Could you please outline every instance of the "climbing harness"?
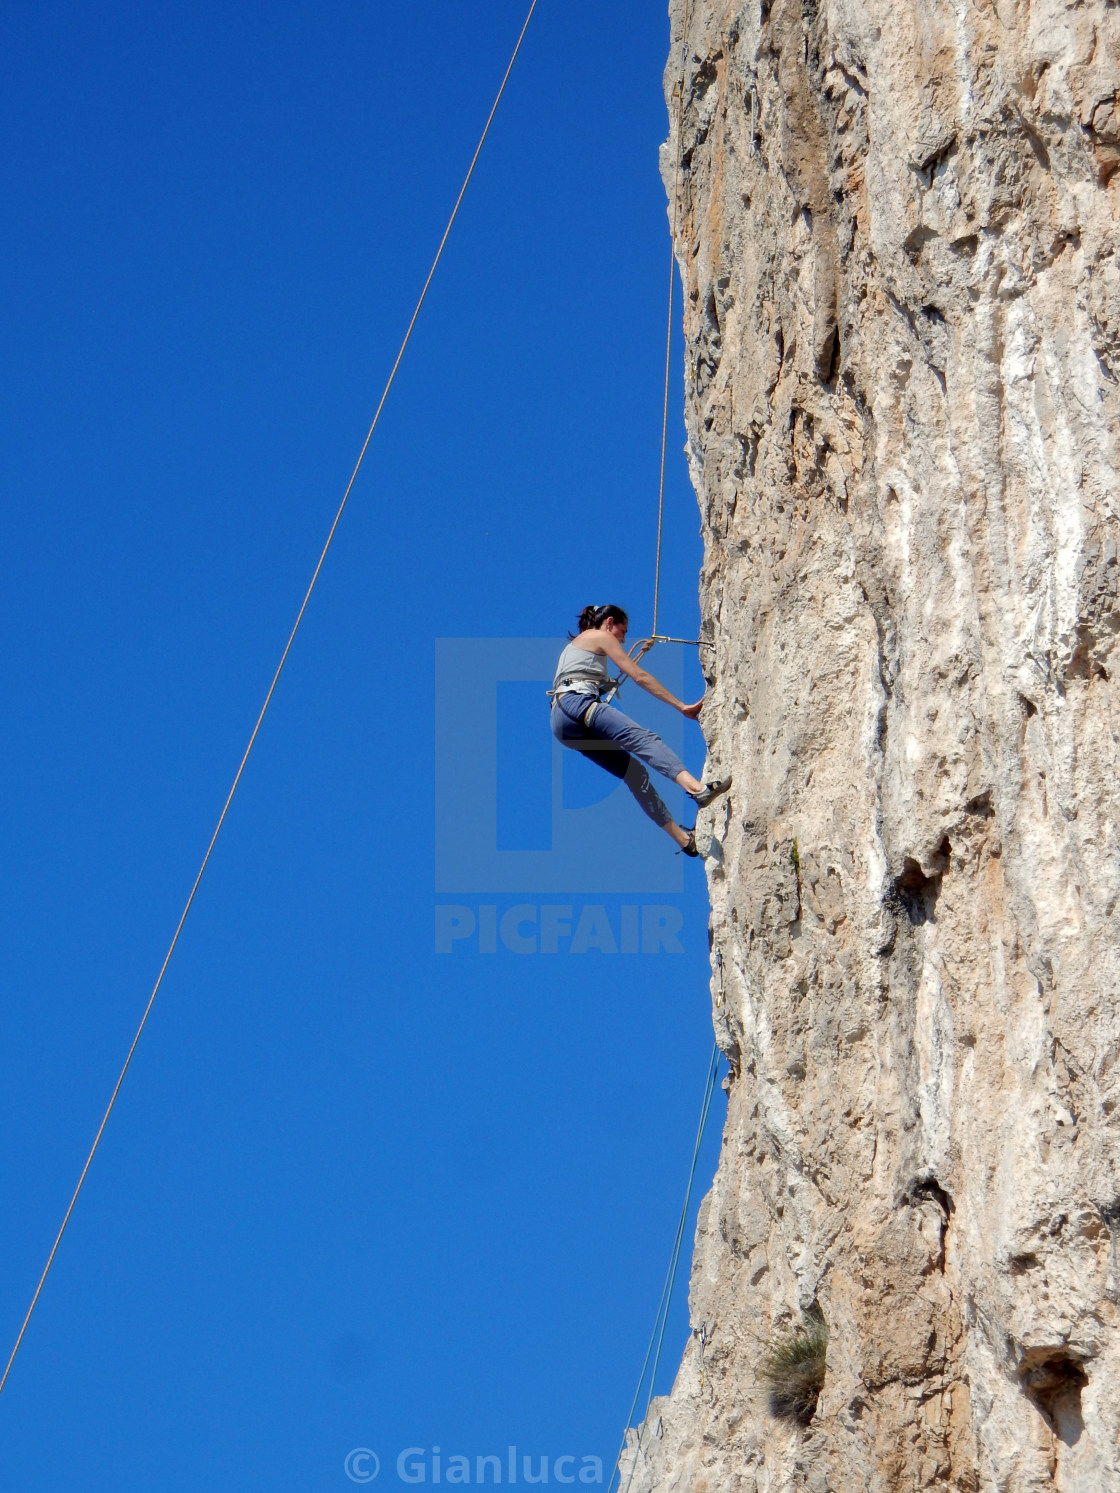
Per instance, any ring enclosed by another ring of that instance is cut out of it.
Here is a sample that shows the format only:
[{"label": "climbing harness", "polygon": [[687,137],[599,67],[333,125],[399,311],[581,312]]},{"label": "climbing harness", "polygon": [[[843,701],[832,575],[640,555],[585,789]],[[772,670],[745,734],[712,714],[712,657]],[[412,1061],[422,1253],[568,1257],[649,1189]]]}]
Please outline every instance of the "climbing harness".
[{"label": "climbing harness", "polygon": [[[545,692],[554,705],[560,694],[571,692],[587,695],[592,702],[587,715],[593,714],[594,706],[599,703],[610,703],[626,681],[625,674],[614,677],[608,674],[604,677],[574,669],[555,679],[554,685]],[[701,639],[689,640],[659,635],[641,639],[629,649],[629,657],[637,663],[657,642],[671,643],[710,648],[714,645]]]},{"label": "climbing harness", "polygon": [[532,1],[442,236],[386,382],[371,423],[325,541],[214,830],[193,883],[146,1006],[18,1334],[0,1381],[2,1392],[36,1306],[151,1011],[260,730],[357,477],[412,334],[513,69],[538,1]]},{"label": "climbing harness", "polygon": [[554,705],[562,694],[574,693],[598,703],[609,689],[617,689],[621,681],[610,676],[607,657],[579,647],[574,639],[566,645],[560,656],[553,686],[546,692]]},{"label": "climbing harness", "polygon": [[[652,1355],[653,1361],[641,1423],[643,1428],[650,1408],[675,1282],[684,1232],[687,1221],[695,1176],[712,1097],[715,1090],[719,1059],[719,1045],[713,1044],[705,1085],[702,1106],[683,1205],[677,1228],[668,1269],[646,1354],[627,1418],[624,1433],[605,1493],[612,1493],[616,1473],[620,1473],[620,1461],[627,1444],[627,1433],[631,1425]],[[629,1493],[642,1445],[642,1428],[638,1432],[630,1473],[622,1493]]]}]

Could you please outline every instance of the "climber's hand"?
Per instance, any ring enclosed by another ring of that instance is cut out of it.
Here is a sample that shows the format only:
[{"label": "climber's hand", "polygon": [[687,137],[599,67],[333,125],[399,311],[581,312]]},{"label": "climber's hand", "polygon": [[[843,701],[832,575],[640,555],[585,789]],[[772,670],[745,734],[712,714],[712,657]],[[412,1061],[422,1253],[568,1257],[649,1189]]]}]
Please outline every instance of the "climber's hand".
[{"label": "climber's hand", "polygon": [[703,697],[699,701],[682,707],[681,712],[686,719],[695,720],[699,718],[704,702]]}]

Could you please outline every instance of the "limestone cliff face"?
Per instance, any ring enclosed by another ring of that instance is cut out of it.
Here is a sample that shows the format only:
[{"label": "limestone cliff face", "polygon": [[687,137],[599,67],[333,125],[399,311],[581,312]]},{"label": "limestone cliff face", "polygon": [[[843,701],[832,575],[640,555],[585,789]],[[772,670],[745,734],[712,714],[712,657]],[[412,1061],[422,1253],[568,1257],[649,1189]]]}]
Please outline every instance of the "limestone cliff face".
[{"label": "limestone cliff face", "polygon": [[[639,1455],[623,1467],[635,1490],[1044,1489],[1083,1493],[1120,1489],[1120,747],[1120,566],[1120,10],[1113,0],[771,0],[672,0],[674,45],[666,75],[672,130],[662,169],[672,189],[683,58],[677,251],[685,288],[688,449],[706,544],[702,591],[711,687],[704,718],[712,766],[735,772],[732,797],[710,812],[714,1018],[732,1069],[722,1160],[699,1221],[691,1287],[692,1337],[671,1395],[654,1406]],[[757,1370],[767,1344],[816,1308],[830,1328],[825,1385],[807,1426],[774,1417]]]}]

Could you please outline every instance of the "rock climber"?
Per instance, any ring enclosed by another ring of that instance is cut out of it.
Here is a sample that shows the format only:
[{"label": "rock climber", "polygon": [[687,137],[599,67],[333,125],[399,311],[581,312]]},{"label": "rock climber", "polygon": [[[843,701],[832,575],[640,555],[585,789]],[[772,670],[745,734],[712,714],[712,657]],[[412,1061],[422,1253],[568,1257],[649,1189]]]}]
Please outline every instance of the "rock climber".
[{"label": "rock climber", "polygon": [[563,746],[580,752],[626,784],[644,812],[675,841],[683,853],[691,857],[699,856],[694,831],[678,825],[650,782],[647,765],[681,786],[699,807],[705,807],[731,787],[731,777],[703,784],[688,772],[683,763],[654,732],[640,726],[601,698],[621,682],[610,677],[608,661],[650,694],[696,721],[704,700],[685,705],[626,653],[624,644],[628,628],[627,613],[615,605],[585,606],[579,615],[579,631],[561,653],[551,691],[551,729]]}]

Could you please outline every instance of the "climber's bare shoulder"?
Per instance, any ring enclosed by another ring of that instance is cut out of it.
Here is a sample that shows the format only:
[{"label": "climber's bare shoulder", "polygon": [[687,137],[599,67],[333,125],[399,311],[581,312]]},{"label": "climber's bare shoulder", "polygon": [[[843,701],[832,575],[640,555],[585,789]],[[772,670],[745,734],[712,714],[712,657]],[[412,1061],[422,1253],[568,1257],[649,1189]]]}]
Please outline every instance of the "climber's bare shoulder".
[{"label": "climber's bare shoulder", "polygon": [[601,628],[593,628],[582,631],[573,640],[574,646],[595,654],[611,656],[611,645],[618,646],[612,635]]}]

